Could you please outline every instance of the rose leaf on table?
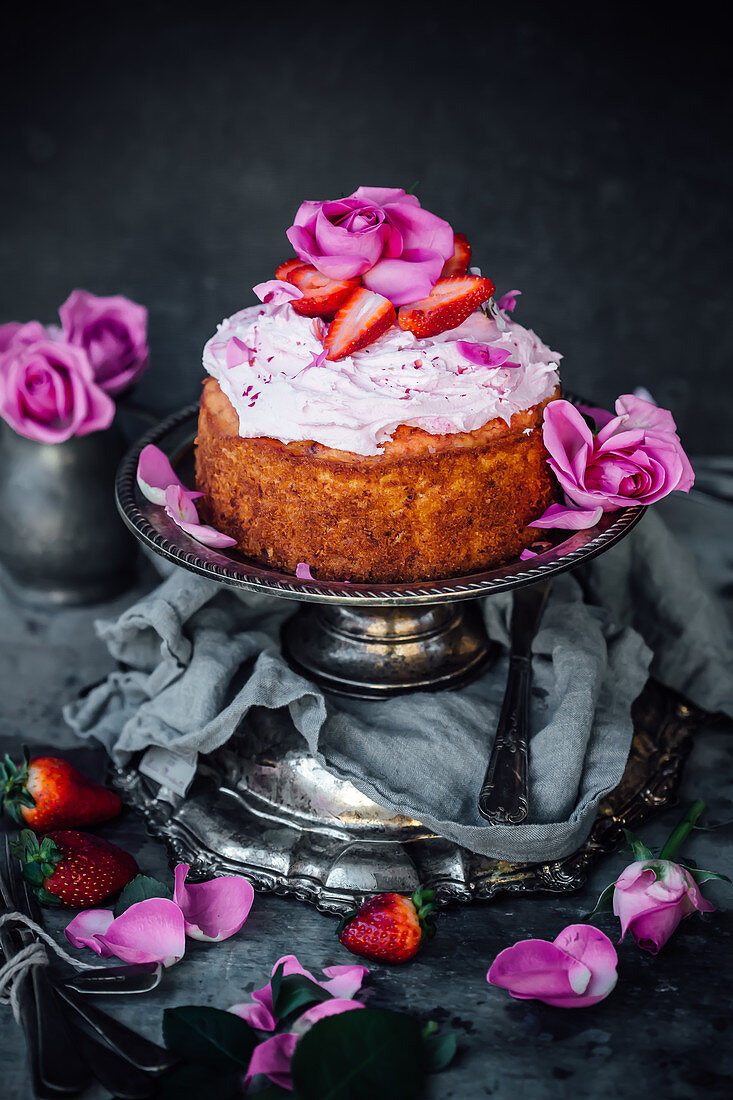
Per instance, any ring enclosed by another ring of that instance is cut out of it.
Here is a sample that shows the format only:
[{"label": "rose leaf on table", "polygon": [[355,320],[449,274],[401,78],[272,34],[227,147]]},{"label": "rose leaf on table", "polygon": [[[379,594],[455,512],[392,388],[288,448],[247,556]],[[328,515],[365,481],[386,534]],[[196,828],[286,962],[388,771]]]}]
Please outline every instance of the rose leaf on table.
[{"label": "rose leaf on table", "polygon": [[170,887],[156,879],[139,873],[121,892],[114,907],[114,916],[118,917],[127,909],[138,902],[153,898],[164,898],[172,901],[173,893]]}]

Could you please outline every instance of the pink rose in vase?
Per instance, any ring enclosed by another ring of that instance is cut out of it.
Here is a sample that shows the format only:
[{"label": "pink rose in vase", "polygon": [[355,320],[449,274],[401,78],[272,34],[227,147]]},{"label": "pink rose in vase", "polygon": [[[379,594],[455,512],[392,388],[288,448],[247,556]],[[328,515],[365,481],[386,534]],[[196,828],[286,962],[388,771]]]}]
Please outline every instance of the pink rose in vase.
[{"label": "pink rose in vase", "polygon": [[298,256],[328,277],[337,280],[359,277],[367,288],[386,297],[396,306],[415,301],[427,295],[439,278],[444,264],[454,253],[454,232],[449,224],[423,208],[416,197],[399,188],[360,187],[354,193],[338,201],[303,201],[286,235]]},{"label": "pink rose in vase", "polygon": [[29,344],[19,339],[15,338],[0,356],[0,415],[19,434],[41,443],[60,443],[76,435],[84,435],[107,428],[113,420],[115,409],[114,401],[97,385],[91,363],[83,350],[44,336]]},{"label": "pink rose in vase", "polygon": [[110,395],[117,395],[130,388],[141,376],[149,364],[149,355],[147,341],[147,310],[142,306],[122,296],[98,297],[83,289],[75,289],[59,310],[64,338],[71,344],[84,350],[92,364],[97,384]]}]

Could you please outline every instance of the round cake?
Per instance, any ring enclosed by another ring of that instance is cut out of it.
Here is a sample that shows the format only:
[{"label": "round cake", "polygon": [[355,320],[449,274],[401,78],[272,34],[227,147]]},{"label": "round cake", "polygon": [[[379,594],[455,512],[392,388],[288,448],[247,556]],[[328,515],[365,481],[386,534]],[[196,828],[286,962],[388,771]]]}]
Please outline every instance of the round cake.
[{"label": "round cake", "polygon": [[[529,525],[558,497],[541,436],[544,405],[559,396],[558,355],[510,317],[516,292],[494,303],[492,282],[468,265],[470,245],[451,230],[450,246],[435,233],[432,242],[439,254],[425,288],[424,273],[408,274],[396,288],[392,267],[386,284],[375,290],[374,265],[364,274],[315,268],[313,252],[304,246],[278,270],[278,278],[254,288],[263,302],[225,319],[205,346],[203,360],[209,378],[204,382],[196,444],[196,487],[205,494],[198,509],[209,523],[237,540],[237,550],[257,562],[284,572],[328,580],[399,583],[466,575],[511,560],[539,537]],[[350,197],[363,205],[375,195],[405,195],[395,189],[361,189]]]}]

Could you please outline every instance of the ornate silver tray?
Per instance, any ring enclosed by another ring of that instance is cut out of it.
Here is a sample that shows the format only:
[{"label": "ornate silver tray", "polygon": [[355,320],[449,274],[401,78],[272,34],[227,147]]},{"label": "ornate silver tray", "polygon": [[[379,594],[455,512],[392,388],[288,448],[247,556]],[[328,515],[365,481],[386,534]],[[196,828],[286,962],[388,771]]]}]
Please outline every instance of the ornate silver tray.
[{"label": "ornate silver tray", "polygon": [[603,801],[589,837],[579,850],[564,858],[539,864],[514,864],[474,854],[424,828],[419,822],[393,816],[370,801],[350,784],[331,775],[306,754],[286,715],[260,709],[251,712],[246,724],[225,746],[200,760],[195,783],[184,798],[163,791],[133,766],[117,769],[111,777],[124,799],[143,814],[152,833],[164,840],[173,860],[191,863],[193,875],[244,873],[258,890],[294,896],[334,915],[346,912],[362,897],[381,891],[412,892],[420,884],[435,890],[438,905],[488,900],[505,893],[564,894],[581,889],[593,865],[624,843],[623,828],[634,828],[673,801],[694,734],[706,716],[681,697],[650,681],[633,708],[635,736],[622,783]]}]

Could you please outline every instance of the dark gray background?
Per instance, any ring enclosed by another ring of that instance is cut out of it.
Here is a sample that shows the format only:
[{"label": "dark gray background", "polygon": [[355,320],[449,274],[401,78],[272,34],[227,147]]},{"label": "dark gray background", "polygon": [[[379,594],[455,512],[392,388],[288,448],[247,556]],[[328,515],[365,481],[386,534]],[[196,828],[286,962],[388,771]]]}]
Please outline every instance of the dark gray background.
[{"label": "dark gray background", "polygon": [[338,197],[362,184],[413,187],[424,205],[470,236],[476,261],[501,289],[523,289],[517,316],[563,354],[565,385],[603,404],[641,384],[674,413],[691,454],[729,451],[731,333],[730,80],[723,71],[725,40],[721,27],[688,8],[685,22],[632,9],[597,12],[558,5],[446,6],[441,15],[403,6],[249,5],[213,2],[202,4],[129,3],[95,9],[26,7],[4,22],[0,79],[4,115],[0,180],[0,320],[54,319],[57,306],[76,285],[100,294],[125,293],[149,307],[152,366],[137,397],[161,414],[198,397],[201,348],[220,318],[253,301],[251,289],[292,252],[284,235],[301,199]]}]

